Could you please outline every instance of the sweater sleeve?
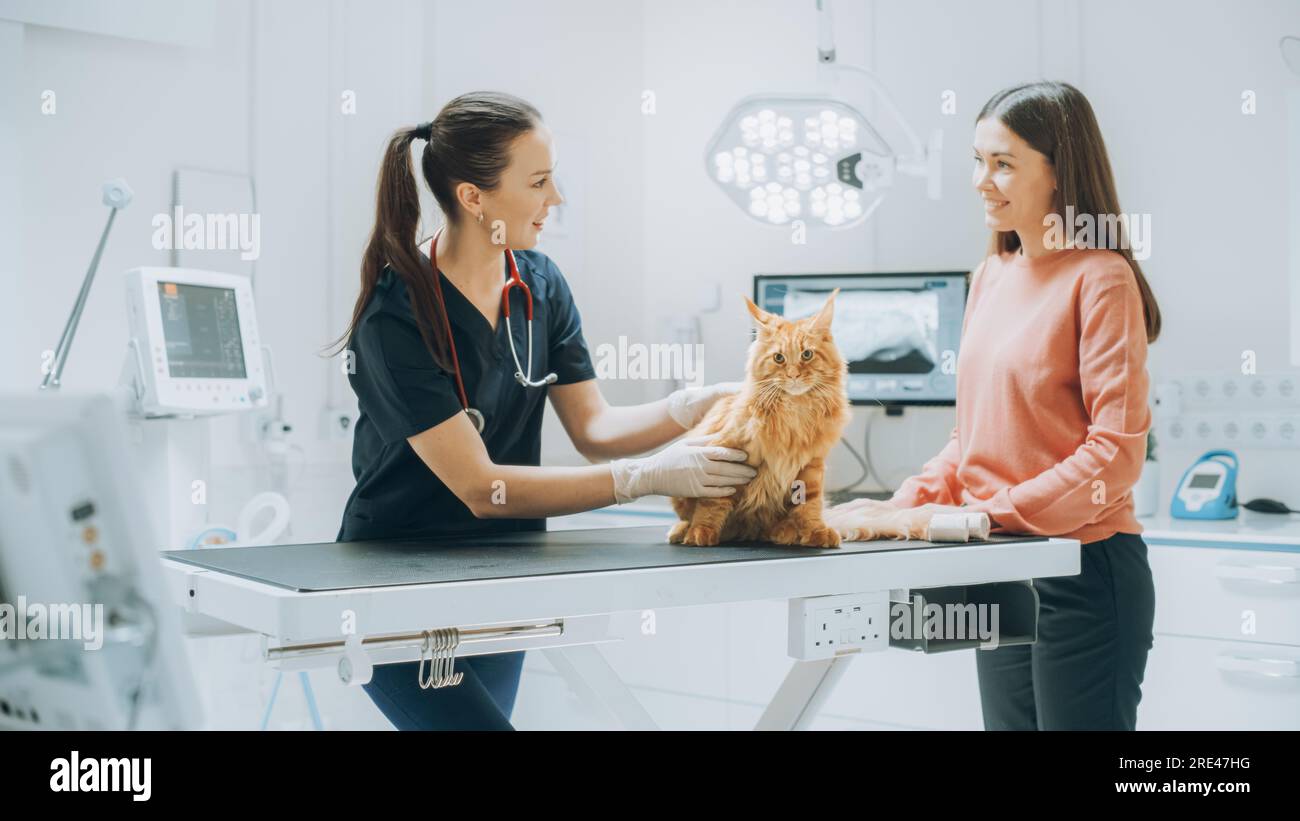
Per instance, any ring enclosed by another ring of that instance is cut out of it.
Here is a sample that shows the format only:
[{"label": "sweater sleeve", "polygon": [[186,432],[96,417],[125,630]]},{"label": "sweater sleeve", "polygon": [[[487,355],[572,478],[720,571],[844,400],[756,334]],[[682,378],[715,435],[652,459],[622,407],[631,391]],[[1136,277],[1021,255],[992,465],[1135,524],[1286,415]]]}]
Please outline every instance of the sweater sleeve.
[{"label": "sweater sleeve", "polygon": [[968,509],[987,512],[1004,531],[1046,535],[1069,533],[1098,519],[1125,496],[1138,481],[1145,457],[1146,437],[1152,418],[1146,402],[1149,378],[1146,369],[1147,345],[1142,300],[1127,264],[1122,276],[1111,275],[1085,279],[1079,293],[1079,370],[1082,399],[1090,418],[1084,442],[1067,458],[1026,481],[999,490],[992,498],[969,503]]},{"label": "sweater sleeve", "polygon": [[961,485],[956,476],[960,455],[960,446],[955,426],[949,440],[938,454],[923,465],[920,473],[905,480],[893,494],[890,503],[896,507],[909,508],[929,503],[956,505],[961,503]]}]

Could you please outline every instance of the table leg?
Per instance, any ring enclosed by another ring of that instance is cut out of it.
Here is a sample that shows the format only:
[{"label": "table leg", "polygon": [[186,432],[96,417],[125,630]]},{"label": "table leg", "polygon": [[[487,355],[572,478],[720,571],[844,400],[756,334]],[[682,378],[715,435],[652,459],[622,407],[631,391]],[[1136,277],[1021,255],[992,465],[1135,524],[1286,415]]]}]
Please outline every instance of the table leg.
[{"label": "table leg", "polygon": [[613,669],[597,645],[573,645],[542,650],[548,659],[582,701],[596,706],[610,715],[621,728],[634,730],[656,730],[658,726]]},{"label": "table leg", "polygon": [[853,656],[846,655],[831,658],[808,661],[796,661],[756,725],[755,730],[790,730],[807,729],[850,664]]}]

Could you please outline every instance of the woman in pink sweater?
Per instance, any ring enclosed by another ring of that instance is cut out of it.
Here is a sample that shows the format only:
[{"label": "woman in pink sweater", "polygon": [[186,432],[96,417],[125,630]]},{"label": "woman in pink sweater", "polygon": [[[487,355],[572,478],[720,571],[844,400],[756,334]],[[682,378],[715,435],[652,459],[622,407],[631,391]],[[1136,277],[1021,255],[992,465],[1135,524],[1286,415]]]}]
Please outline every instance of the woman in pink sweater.
[{"label": "woman in pink sweater", "polygon": [[1131,491],[1142,470],[1150,421],[1146,346],[1158,336],[1161,320],[1155,298],[1131,252],[1126,230],[1103,244],[1098,235],[1078,236],[1065,218],[1089,214],[1094,221],[1121,214],[1106,150],[1092,108],[1080,91],[1065,83],[1040,82],[1000,91],[981,110],[975,127],[973,184],[982,198],[985,222],[993,232],[988,256],[972,276],[957,365],[957,425],[944,449],[901,485],[890,501],[901,508],[936,502],[986,512],[1001,532],[1077,538],[1082,542],[1080,575],[1033,580],[1041,600],[1037,643],[976,652],[985,729],[1134,729],[1147,655],[1153,641],[1154,590],[1142,530],[1135,517]]}]

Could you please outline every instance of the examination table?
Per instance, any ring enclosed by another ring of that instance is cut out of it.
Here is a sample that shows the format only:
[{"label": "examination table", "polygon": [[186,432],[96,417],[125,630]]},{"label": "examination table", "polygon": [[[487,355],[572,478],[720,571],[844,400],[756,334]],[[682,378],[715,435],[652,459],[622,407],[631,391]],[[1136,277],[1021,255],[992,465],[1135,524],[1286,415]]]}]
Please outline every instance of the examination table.
[{"label": "examination table", "polygon": [[540,649],[578,695],[625,728],[654,729],[656,724],[601,654],[599,645],[628,635],[614,616],[665,608],[775,599],[789,602],[788,647],[794,665],[761,716],[757,729],[806,728],[853,656],[894,646],[929,652],[976,646],[976,640],[890,634],[890,616],[944,603],[999,604],[1000,644],[1032,642],[1036,636],[1037,598],[1029,579],[1079,573],[1079,541],[1059,538],[1005,537],[967,543],[911,541],[850,542],[832,550],[786,547],[754,542],[714,547],[669,545],[662,525],[419,540],[392,540],[170,551],[162,554],[169,590],[182,609],[188,635],[262,634],[266,662],[284,671],[333,667],[345,684],[364,684],[376,664],[426,659],[435,686],[453,686],[455,657]]}]

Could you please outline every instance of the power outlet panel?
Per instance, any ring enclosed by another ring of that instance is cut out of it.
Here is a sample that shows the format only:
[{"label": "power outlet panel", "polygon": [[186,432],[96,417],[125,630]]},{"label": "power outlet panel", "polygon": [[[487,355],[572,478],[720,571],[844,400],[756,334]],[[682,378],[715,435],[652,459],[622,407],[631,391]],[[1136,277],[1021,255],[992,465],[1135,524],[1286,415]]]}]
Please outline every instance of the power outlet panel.
[{"label": "power outlet panel", "polygon": [[1155,391],[1155,424],[1157,441],[1167,445],[1203,448],[1300,448],[1300,371],[1291,370],[1273,373],[1244,375],[1232,372],[1189,374],[1157,384]]},{"label": "power outlet panel", "polygon": [[795,599],[789,600],[788,652],[791,657],[802,660],[824,659],[852,653],[881,651],[889,647],[888,619],[889,607],[889,591],[870,592]]}]

